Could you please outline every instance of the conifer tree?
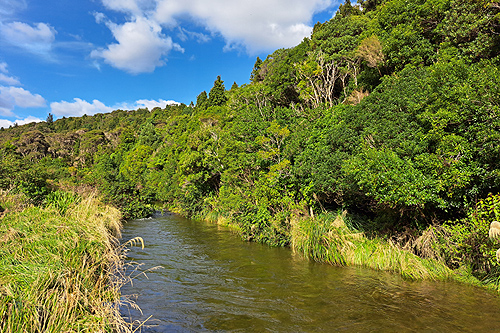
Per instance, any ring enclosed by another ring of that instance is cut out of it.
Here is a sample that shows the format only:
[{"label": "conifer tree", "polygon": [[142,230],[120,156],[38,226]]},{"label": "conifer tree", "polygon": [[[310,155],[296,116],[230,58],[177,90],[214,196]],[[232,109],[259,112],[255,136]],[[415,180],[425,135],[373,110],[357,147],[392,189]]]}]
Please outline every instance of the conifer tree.
[{"label": "conifer tree", "polygon": [[250,77],[250,81],[253,82],[258,82],[263,80],[263,79],[259,72],[261,66],[263,62],[258,56],[255,63]]},{"label": "conifer tree", "polygon": [[225,94],[226,90],[222,80],[220,76],[219,75],[214,83],[214,85],[209,92],[208,105],[211,106],[222,106],[227,100],[227,98]]},{"label": "conifer tree", "polygon": [[206,108],[208,101],[208,99],[206,91],[203,91],[197,96],[196,105],[197,108]]},{"label": "conifer tree", "polygon": [[49,113],[46,119],[47,124],[50,125],[53,123],[53,115],[50,113]]}]

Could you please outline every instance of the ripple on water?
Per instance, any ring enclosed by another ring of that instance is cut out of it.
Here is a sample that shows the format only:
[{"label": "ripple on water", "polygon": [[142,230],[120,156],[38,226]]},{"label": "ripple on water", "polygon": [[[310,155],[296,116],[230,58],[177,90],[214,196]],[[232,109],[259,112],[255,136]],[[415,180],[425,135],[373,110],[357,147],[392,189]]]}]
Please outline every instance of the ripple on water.
[{"label": "ripple on water", "polygon": [[158,270],[151,271],[134,279],[133,284],[122,287],[122,294],[138,294],[137,302],[144,313],[123,307],[122,314],[135,320],[144,320],[152,315],[144,332],[194,332],[217,331],[244,332],[314,332],[318,331],[377,332],[485,332],[500,331],[500,298],[484,290],[451,282],[419,282],[405,281],[397,275],[354,267],[342,268],[308,262],[284,248],[271,248],[264,245],[243,242],[230,231],[211,224],[186,219],[173,214],[157,215],[149,220],[137,220],[126,222],[123,234],[124,240],[139,236],[145,240],[145,250],[134,246],[128,255],[131,260],[143,263],[142,269],[161,266]]}]

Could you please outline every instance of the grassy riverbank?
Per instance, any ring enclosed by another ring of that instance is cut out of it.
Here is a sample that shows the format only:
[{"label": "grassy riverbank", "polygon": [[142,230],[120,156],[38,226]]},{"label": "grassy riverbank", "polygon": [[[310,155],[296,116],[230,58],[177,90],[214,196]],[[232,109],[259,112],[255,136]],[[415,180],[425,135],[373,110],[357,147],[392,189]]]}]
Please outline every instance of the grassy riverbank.
[{"label": "grassy riverbank", "polygon": [[0,332],[102,332],[107,331],[125,332],[130,330],[119,314],[118,306],[120,299],[119,288],[123,282],[113,274],[119,269],[123,258],[116,238],[119,234],[121,226],[121,214],[118,210],[102,204],[96,197],[90,196],[81,200],[66,201],[66,205],[48,205],[44,208],[23,204],[23,197],[2,194],[0,198],[0,204],[5,209],[0,224]]},{"label": "grassy riverbank", "polygon": [[448,279],[453,275],[452,271],[442,263],[434,260],[423,259],[409,252],[405,251],[389,241],[385,241],[379,238],[369,238],[363,233],[348,227],[342,215],[324,214],[315,219],[307,218],[296,221],[292,227],[291,244],[294,250],[315,261],[338,265],[354,265],[398,273],[406,278],[418,280],[425,279]]},{"label": "grassy riverbank", "polygon": [[[493,271],[489,277],[485,276],[481,279],[474,275],[470,266],[464,265],[453,267],[447,265],[443,239],[439,239],[438,232],[430,228],[404,246],[398,242],[378,236],[367,236],[365,232],[358,230],[344,211],[339,213],[327,212],[314,216],[306,216],[291,218],[287,241],[292,250],[303,255],[307,259],[338,266],[359,266],[377,270],[393,272],[411,280],[452,280],[478,286],[492,290],[499,291],[499,280],[491,277],[497,274]],[[198,216],[198,218],[229,227],[242,235],[242,230],[238,222],[212,211]],[[487,224],[481,227],[476,226],[478,234],[485,235],[476,241],[487,241]],[[455,254],[459,254],[459,244],[454,240],[447,239],[448,245],[456,246]],[[486,261],[492,259],[481,253]],[[484,244],[490,247],[493,244]]]}]

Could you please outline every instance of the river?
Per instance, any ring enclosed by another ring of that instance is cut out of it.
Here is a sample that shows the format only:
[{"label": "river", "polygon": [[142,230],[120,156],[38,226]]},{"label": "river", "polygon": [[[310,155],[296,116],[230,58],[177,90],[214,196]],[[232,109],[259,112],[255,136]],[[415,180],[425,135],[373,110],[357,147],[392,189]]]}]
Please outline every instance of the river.
[{"label": "river", "polygon": [[[230,230],[213,224],[190,220],[170,213],[147,219],[130,221],[125,224],[123,240],[139,236],[144,239],[146,248],[132,247],[128,259],[142,263],[141,270],[147,270],[121,289],[123,295],[135,295],[142,312],[122,306],[122,314],[129,320],[144,320],[151,316],[141,332],[439,332],[500,332],[500,297],[482,289],[453,282],[423,282],[407,281],[395,274],[354,267],[336,267],[307,261],[287,248],[272,248],[265,245],[245,242]],[[156,270],[146,271],[159,266]]]}]

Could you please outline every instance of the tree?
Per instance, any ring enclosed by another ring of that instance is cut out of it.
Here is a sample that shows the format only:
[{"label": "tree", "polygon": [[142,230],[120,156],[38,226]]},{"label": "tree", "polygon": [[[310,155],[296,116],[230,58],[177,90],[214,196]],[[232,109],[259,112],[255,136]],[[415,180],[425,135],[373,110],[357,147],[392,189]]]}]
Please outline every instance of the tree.
[{"label": "tree", "polygon": [[[314,108],[316,108],[325,103],[330,107],[332,107],[337,98],[336,94],[336,83],[339,78],[343,83],[345,80],[339,68],[339,65],[334,61],[325,61],[325,56],[323,52],[310,53],[308,60],[296,65],[298,81],[299,79],[298,87],[301,97]],[[342,84],[342,88],[345,88],[345,84]]]},{"label": "tree", "polygon": [[46,119],[47,124],[50,126],[53,124],[53,115],[50,113],[49,113]]},{"label": "tree", "polygon": [[206,107],[208,103],[208,99],[206,91],[202,91],[197,97],[196,106],[198,108],[206,108]]},{"label": "tree", "polygon": [[131,151],[126,155],[123,162],[120,167],[120,172],[126,177],[133,182],[136,186],[141,184],[147,170],[148,162],[152,155],[154,151],[150,146],[144,145],[139,144]]},{"label": "tree", "polygon": [[254,82],[259,82],[263,80],[263,78],[261,74],[259,73],[261,66],[263,62],[258,56],[257,58],[253,68],[250,78],[250,81],[256,83]]},{"label": "tree", "polygon": [[360,44],[356,50],[356,56],[357,56],[366,62],[369,67],[373,68],[377,68],[378,65],[384,62],[384,55],[382,51],[382,46],[377,36],[373,35],[370,37],[363,39]]},{"label": "tree", "polygon": [[17,152],[23,156],[29,158],[31,162],[39,160],[48,154],[49,149],[49,145],[47,142],[44,134],[37,130],[23,133],[21,137],[15,144],[17,147]]},{"label": "tree", "polygon": [[153,124],[149,121],[142,125],[140,129],[140,133],[138,137],[138,144],[141,145],[153,146],[161,140],[161,138],[156,132],[156,130]]},{"label": "tree", "polygon": [[357,0],[357,2],[362,8],[365,12],[374,10],[379,5],[384,1],[380,0]]},{"label": "tree", "polygon": [[214,83],[214,85],[211,89],[209,93],[208,104],[210,106],[221,106],[225,104],[227,100],[226,93],[225,95],[226,90],[222,80],[221,81],[221,76],[218,76]]}]

